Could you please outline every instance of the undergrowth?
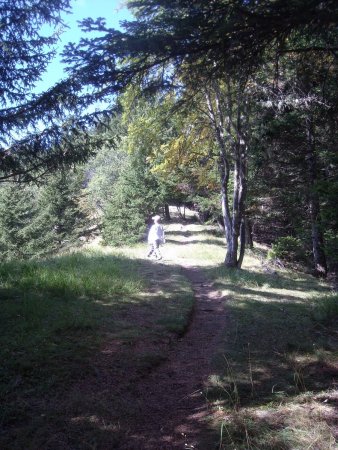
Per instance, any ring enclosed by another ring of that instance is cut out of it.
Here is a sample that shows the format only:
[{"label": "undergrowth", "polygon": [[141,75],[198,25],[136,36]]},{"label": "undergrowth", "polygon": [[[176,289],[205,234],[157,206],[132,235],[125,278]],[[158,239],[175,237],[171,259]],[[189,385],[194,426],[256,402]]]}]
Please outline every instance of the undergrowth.
[{"label": "undergrowth", "polygon": [[[137,380],[166,359],[166,352],[175,342],[172,336],[182,336],[187,329],[193,308],[193,290],[181,270],[182,265],[200,267],[222,293],[228,314],[223,333],[223,343],[212,357],[213,368],[204,392],[211,418],[204,428],[206,432],[204,449],[263,450],[332,450],[337,448],[334,431],[338,394],[336,381],[338,376],[337,297],[326,284],[306,275],[278,268],[268,271],[255,252],[248,252],[242,270],[226,270],[222,263],[225,254],[224,239],[210,226],[173,224],[167,227],[167,245],[161,250],[165,260],[160,264],[145,259],[146,243],[116,250],[101,247],[45,260],[0,264],[0,290],[2,301],[0,355],[2,359],[0,393],[2,433],[0,437],[0,446],[5,449],[38,448],[118,448],[128,432],[128,417],[138,417]],[[122,384],[124,395],[119,394]]]},{"label": "undergrowth", "polygon": [[214,422],[219,428],[219,449],[286,450],[315,448],[319,450],[337,449],[334,431],[335,404],[338,397],[336,380],[338,375],[338,337],[334,331],[338,318],[337,295],[331,293],[328,285],[304,274],[283,270],[275,270],[271,273],[264,273],[256,260],[248,258],[246,267],[242,270],[231,270],[221,267],[209,271],[217,286],[224,294],[229,317],[224,333],[224,345],[214,357],[215,372],[209,379],[206,395],[211,405],[222,413],[223,418]]},{"label": "undergrowth", "polygon": [[[119,374],[132,382],[133,377],[146,373],[167,358],[164,350],[152,342],[170,340],[172,334],[181,335],[187,326],[193,305],[193,297],[191,289],[185,278],[175,269],[163,274],[160,265],[138,259],[136,255],[128,255],[108,249],[89,249],[84,251],[42,260],[9,262],[0,265],[1,314],[0,319],[0,356],[2,363],[0,371],[0,424],[2,431],[0,435],[0,447],[5,449],[26,448],[73,448],[72,440],[81,446],[82,439],[70,418],[94,409],[99,417],[106,415],[108,407],[111,415],[130,414],[132,409],[113,393],[114,406],[108,404],[110,397],[104,394],[100,401],[100,408],[96,406],[98,395],[78,396],[78,386],[89,380],[95,380],[103,370],[112,371],[111,377]],[[100,433],[98,426],[90,421],[81,427],[87,441],[99,446],[112,445],[120,432]],[[118,350],[105,362],[104,349],[107,345]],[[135,356],[133,348],[140,340],[145,348]],[[47,444],[60,427],[64,429],[54,443]],[[99,370],[96,365],[108,366]]]}]

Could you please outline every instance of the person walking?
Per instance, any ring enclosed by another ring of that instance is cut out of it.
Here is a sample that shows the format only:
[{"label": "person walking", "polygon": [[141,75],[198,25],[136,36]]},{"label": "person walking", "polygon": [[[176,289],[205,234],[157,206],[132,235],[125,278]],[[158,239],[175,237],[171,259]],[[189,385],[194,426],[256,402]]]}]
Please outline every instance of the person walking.
[{"label": "person walking", "polygon": [[161,218],[158,214],[151,218],[155,222],[151,227],[148,234],[148,239],[149,249],[146,257],[156,256],[154,257],[158,260],[162,259],[162,256],[160,252],[160,244],[164,244],[165,242],[164,228],[160,223]]}]

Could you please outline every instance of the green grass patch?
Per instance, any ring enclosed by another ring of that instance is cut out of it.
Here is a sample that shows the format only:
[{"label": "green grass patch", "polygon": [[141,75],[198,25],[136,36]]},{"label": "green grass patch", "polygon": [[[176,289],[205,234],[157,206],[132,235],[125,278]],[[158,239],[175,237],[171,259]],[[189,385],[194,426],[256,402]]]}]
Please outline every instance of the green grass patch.
[{"label": "green grass patch", "polygon": [[325,324],[337,321],[338,317],[338,293],[331,293],[324,296],[320,296],[314,299],[313,304],[313,309],[312,313],[315,320]]},{"label": "green grass patch", "polygon": [[193,308],[194,302],[194,298],[191,286],[184,276],[178,273],[173,273],[166,283],[165,292],[163,292],[161,296],[162,300],[166,299],[170,301],[170,307],[164,307],[161,317],[157,319],[156,323],[164,328],[169,332],[179,335],[183,335],[189,323]]},{"label": "green grass patch", "polygon": [[0,288],[2,312],[0,319],[0,356],[3,362],[0,375],[0,421],[4,431],[0,437],[0,448],[117,448],[130,430],[130,425],[139,413],[137,380],[165,361],[167,348],[172,348],[174,336],[183,335],[189,323],[194,303],[192,288],[180,266],[198,266],[223,294],[228,314],[224,325],[222,345],[212,357],[213,366],[204,394],[210,405],[211,437],[206,429],[204,448],[248,450],[283,450],[313,448],[320,450],[334,450],[336,443],[330,428],[338,394],[333,382],[337,377],[337,298],[324,283],[302,274],[279,269],[266,274],[255,252],[247,252],[242,271],[224,269],[222,262],[225,255],[224,240],[213,227],[194,224],[189,225],[173,224],[167,227],[167,244],[161,249],[164,258],[161,263],[145,259],[146,244],[122,248],[118,252],[109,248],[99,248],[43,260],[0,264]]},{"label": "green grass patch", "polygon": [[[95,446],[106,446],[119,441],[120,427],[112,422],[106,424],[105,416],[115,417],[131,415],[133,411],[129,401],[119,397],[111,388],[110,379],[132,385],[133,381],[163,362],[166,357],[166,347],[173,333],[182,334],[187,326],[193,305],[193,295],[190,285],[177,268],[165,267],[141,258],[141,247],[116,252],[111,249],[93,249],[42,260],[9,262],[0,265],[1,314],[0,319],[0,356],[2,363],[0,370],[0,422],[4,431],[0,438],[0,448],[47,448],[54,435],[61,448],[73,448],[81,444],[82,435]],[[80,395],[77,387],[88,380],[95,385],[87,388],[85,396]],[[110,374],[95,387],[96,379],[102,376],[102,370]],[[109,384],[109,396],[106,392],[105,382]]]},{"label": "green grass patch", "polygon": [[129,301],[144,288],[144,282],[138,274],[136,264],[121,257],[115,257],[88,252],[75,254],[38,261],[5,263],[0,266],[0,286],[2,297],[1,305],[2,313],[0,319],[1,334],[0,339],[0,356],[3,362],[0,389],[1,395],[7,395],[19,385],[25,385],[28,389],[46,390],[59,379],[63,380],[73,378],[79,361],[91,352],[98,344],[99,336],[96,331],[99,327],[102,318],[111,313],[111,309]]},{"label": "green grass patch", "polygon": [[224,333],[224,345],[214,357],[214,373],[209,379],[206,395],[211,404],[223,411],[228,418],[219,425],[219,449],[273,449],[310,448],[313,441],[318,449],[333,449],[335,441],[328,423],[334,409],[326,404],[326,416],[321,413],[322,403],[316,399],[319,394],[324,395],[329,399],[335,387],[334,380],[337,376],[338,343],[330,329],[325,324],[337,319],[337,296],[330,294],[329,286],[309,276],[289,271],[275,271],[271,273],[263,273],[256,264],[239,271],[218,267],[207,271],[226,298],[226,307],[230,315]]}]

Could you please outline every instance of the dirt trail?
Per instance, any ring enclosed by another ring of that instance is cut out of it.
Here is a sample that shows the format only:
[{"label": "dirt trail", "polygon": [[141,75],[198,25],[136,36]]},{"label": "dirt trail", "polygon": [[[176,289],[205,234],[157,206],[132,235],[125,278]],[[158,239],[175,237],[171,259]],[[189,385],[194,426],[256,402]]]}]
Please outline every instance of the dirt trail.
[{"label": "dirt trail", "polygon": [[139,411],[138,418],[134,423],[130,423],[130,428],[126,441],[120,448],[124,450],[158,450],[181,449],[194,449],[207,450],[199,445],[199,436],[208,434],[207,418],[208,414],[208,405],[203,393],[204,384],[212,373],[210,365],[210,359],[220,346],[226,319],[223,300],[220,292],[214,290],[212,284],[206,280],[204,275],[199,267],[190,267],[186,265],[182,267],[184,274],[192,284],[196,300],[195,308],[188,331],[169,352],[169,356],[166,362],[155,370],[146,378],[139,382],[133,395]]}]

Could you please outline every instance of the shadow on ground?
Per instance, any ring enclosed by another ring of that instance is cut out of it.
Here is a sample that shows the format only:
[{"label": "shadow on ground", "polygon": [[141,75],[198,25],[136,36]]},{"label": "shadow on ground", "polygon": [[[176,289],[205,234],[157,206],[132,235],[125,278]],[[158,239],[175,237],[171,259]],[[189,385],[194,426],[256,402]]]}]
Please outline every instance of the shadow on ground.
[{"label": "shadow on ground", "polygon": [[[200,435],[198,449],[203,450],[221,448],[220,439],[205,411],[212,413],[212,404],[216,401],[225,408],[234,409],[244,406],[263,406],[268,402],[291,400],[295,396],[308,391],[318,392],[337,387],[338,365],[329,359],[338,347],[329,326],[321,327],[314,321],[308,301],[300,295],[309,288],[320,293],[328,291],[306,277],[293,279],[284,274],[271,275],[253,271],[226,271],[223,266],[204,270],[206,279],[216,279],[216,288],[224,293],[224,300],[229,317],[224,327],[224,341],[218,352],[210,356],[213,360],[213,368],[210,372],[208,385],[197,385],[195,394],[188,391],[187,395],[204,395],[206,408],[202,411],[183,409],[180,399],[173,394],[168,408],[176,411],[171,430],[166,430],[164,425],[150,436],[138,427],[144,394],[139,391],[140,383],[164,363],[186,329],[191,311],[191,293],[186,283],[182,283],[183,272],[179,265],[164,265],[148,260],[123,258],[128,275],[132,278],[134,270],[147,280],[148,294],[141,300],[124,302],[125,294],[99,299],[93,294],[77,295],[71,286],[63,288],[63,302],[82,302],[86,313],[97,318],[99,322],[87,328],[79,326],[65,330],[55,330],[42,342],[36,342],[22,365],[19,350],[13,366],[4,369],[7,383],[2,392],[2,406],[0,444],[2,449],[41,448],[45,450],[95,449],[156,450],[190,448],[189,434]],[[255,419],[256,433],[268,435],[274,425],[264,417]],[[6,291],[7,301],[17,301],[19,293],[16,285]],[[152,408],[154,428],[161,422],[160,412],[164,406],[157,408]],[[41,298],[51,294],[51,285],[40,283],[39,290]],[[199,235],[183,231],[167,233],[169,242],[176,242],[169,237]],[[78,345],[82,340],[93,343],[84,352]],[[274,448],[289,449],[294,448],[276,440]],[[173,393],[180,392],[179,380],[173,378]],[[36,350],[44,346],[44,361],[38,359]],[[66,342],[62,354],[55,352],[55,347]],[[221,245],[216,239],[209,239],[203,243]],[[99,263],[99,259],[92,258],[93,267]],[[194,238],[189,244],[201,242]],[[61,302],[59,293],[54,299]],[[184,422],[186,429],[179,429]]]}]

